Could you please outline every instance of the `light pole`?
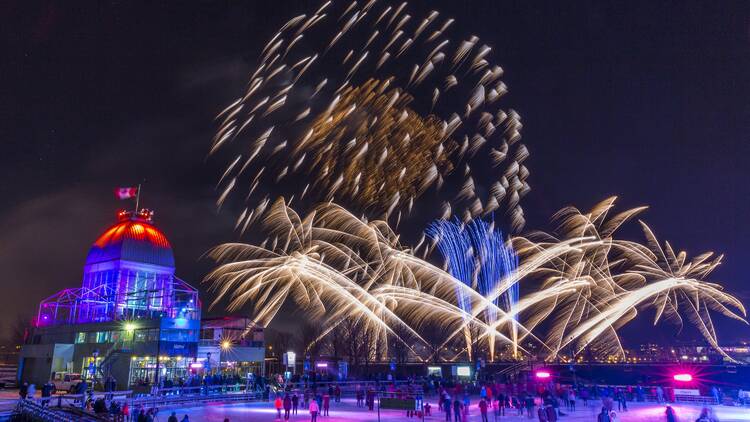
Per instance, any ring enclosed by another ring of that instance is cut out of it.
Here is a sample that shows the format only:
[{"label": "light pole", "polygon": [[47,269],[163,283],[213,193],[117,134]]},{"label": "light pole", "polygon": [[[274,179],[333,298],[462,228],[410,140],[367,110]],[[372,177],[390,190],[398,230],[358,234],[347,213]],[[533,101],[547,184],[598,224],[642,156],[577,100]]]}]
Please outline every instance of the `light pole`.
[{"label": "light pole", "polygon": [[230,349],[231,349],[232,345],[231,341],[227,340],[223,340],[221,343],[221,348],[219,364],[219,368],[223,375],[222,365],[223,355]]},{"label": "light pole", "polygon": [[[96,383],[96,379],[97,363],[97,359],[99,355],[99,351],[100,350],[96,349],[92,352],[92,354],[94,358],[93,363],[93,368],[92,379],[94,386]],[[92,387],[93,389],[93,384]]]},{"label": "light pole", "polygon": [[160,358],[161,348],[161,319],[159,322],[159,327],[157,333],[157,348],[156,359],[154,384],[158,389],[159,385]]}]

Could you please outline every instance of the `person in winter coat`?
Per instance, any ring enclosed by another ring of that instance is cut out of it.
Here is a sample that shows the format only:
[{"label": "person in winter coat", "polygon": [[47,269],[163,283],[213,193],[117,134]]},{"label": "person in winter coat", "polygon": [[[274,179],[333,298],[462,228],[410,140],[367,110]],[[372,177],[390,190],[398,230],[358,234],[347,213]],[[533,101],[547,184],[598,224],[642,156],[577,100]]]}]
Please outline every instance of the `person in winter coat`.
[{"label": "person in winter coat", "polygon": [[291,397],[287,394],[286,394],[283,400],[284,414],[284,419],[287,420],[289,419],[292,406],[292,402]]},{"label": "person in winter coat", "polygon": [[553,405],[547,404],[544,408],[545,413],[546,412],[547,416],[547,420],[550,422],[556,422],[557,420],[557,412]]},{"label": "person in winter coat", "polygon": [[443,410],[445,411],[446,415],[445,421],[447,422],[451,422],[451,411],[452,409],[450,396],[446,396],[443,401]]},{"label": "person in winter coat", "polygon": [[488,418],[487,414],[488,406],[487,400],[485,398],[481,398],[479,402],[479,408],[482,422],[488,422]]},{"label": "person in winter coat", "polygon": [[319,412],[319,408],[317,402],[313,399],[310,403],[309,410],[311,417],[311,422],[316,422],[317,420],[317,416]]},{"label": "person in winter coat", "polygon": [[544,407],[540,407],[537,411],[538,419],[539,422],[548,422],[547,412],[546,411]]},{"label": "person in winter coat", "polygon": [[298,393],[294,393],[292,397],[292,412],[295,416],[297,414],[299,402],[299,396],[296,394]]},{"label": "person in winter coat", "polygon": [[533,417],[533,412],[535,405],[534,397],[530,395],[527,395],[524,400],[524,402],[527,412],[527,418],[532,419]]},{"label": "person in winter coat", "polygon": [[322,405],[323,411],[322,415],[324,416],[328,416],[329,415],[330,401],[331,396],[328,393],[324,394],[323,399]]},{"label": "person in winter coat", "polygon": [[283,404],[282,399],[278,396],[277,396],[274,402],[274,406],[277,411],[277,419],[281,419],[281,410],[283,406]]},{"label": "person in winter coat", "polygon": [[677,422],[677,418],[676,414],[674,410],[671,406],[667,406],[665,411],[666,417],[666,421],[669,422]]},{"label": "person in winter coat", "polygon": [[610,422],[610,419],[609,412],[606,407],[602,407],[602,409],[600,413],[597,417],[597,422]]},{"label": "person in winter coat", "polygon": [[453,402],[453,406],[454,418],[455,422],[461,422],[462,420],[462,409],[463,405],[461,401],[460,401],[457,396]]},{"label": "person in winter coat", "polygon": [[27,394],[26,398],[30,399],[34,399],[34,397],[36,393],[36,389],[35,384],[34,385],[33,383],[29,385],[27,390]]}]

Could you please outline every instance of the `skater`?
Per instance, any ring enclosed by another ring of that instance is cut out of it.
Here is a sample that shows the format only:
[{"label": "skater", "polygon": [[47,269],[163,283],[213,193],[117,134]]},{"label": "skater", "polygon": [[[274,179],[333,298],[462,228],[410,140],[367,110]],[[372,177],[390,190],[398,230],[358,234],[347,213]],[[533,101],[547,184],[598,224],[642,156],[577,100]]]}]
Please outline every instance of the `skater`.
[{"label": "skater", "polygon": [[310,403],[309,410],[311,417],[311,422],[315,422],[317,421],[317,417],[319,410],[319,408],[316,401],[314,400],[313,399]]},{"label": "skater", "polygon": [[284,420],[288,420],[290,416],[292,406],[292,402],[291,398],[287,392],[283,400],[284,416]]},{"label": "skater", "polygon": [[281,418],[281,410],[283,406],[283,404],[282,399],[278,396],[277,396],[274,402],[274,406],[277,411],[277,419],[280,420]]},{"label": "skater", "polygon": [[481,398],[479,402],[479,408],[481,416],[481,421],[484,422],[488,422],[487,412],[488,408],[487,402],[485,398]]},{"label": "skater", "polygon": [[665,414],[666,416],[666,421],[669,422],[677,422],[677,418],[674,409],[670,406],[666,406]]},{"label": "skater", "polygon": [[609,413],[606,407],[602,407],[600,414],[597,417],[597,422],[611,422],[610,419]]},{"label": "skater", "polygon": [[328,416],[329,414],[330,402],[330,398],[331,398],[329,394],[325,394],[323,397],[323,401],[322,403],[323,411],[322,415],[324,416]]},{"label": "skater", "polygon": [[453,403],[454,418],[455,422],[462,422],[461,414],[462,406],[463,406],[460,400],[456,397]]}]

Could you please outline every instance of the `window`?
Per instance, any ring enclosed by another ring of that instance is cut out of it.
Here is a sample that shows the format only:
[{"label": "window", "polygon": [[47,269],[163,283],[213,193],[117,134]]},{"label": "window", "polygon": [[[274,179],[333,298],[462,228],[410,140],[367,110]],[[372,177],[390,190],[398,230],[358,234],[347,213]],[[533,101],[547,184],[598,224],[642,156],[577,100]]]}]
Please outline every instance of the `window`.
[{"label": "window", "polygon": [[161,331],[161,341],[180,342],[191,342],[196,341],[196,330],[166,329]]},{"label": "window", "polygon": [[134,342],[146,342],[157,341],[157,337],[158,329],[144,329],[142,330],[135,330],[134,335]]},{"label": "window", "polygon": [[210,328],[203,328],[205,329],[201,329],[200,336],[201,340],[214,340],[214,329]]},{"label": "window", "polygon": [[78,332],[75,339],[75,343],[78,344],[85,343],[86,341],[86,333],[84,332]]}]

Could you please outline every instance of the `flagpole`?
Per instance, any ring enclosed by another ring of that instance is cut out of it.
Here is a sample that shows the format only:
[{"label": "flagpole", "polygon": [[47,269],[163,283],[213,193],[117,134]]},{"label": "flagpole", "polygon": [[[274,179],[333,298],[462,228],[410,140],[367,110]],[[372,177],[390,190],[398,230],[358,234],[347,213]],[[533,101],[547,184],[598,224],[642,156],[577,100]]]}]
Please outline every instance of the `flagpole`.
[{"label": "flagpole", "polygon": [[140,193],[141,189],[141,184],[138,184],[137,191],[135,209],[134,216],[137,216],[138,212],[139,202]]}]

